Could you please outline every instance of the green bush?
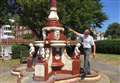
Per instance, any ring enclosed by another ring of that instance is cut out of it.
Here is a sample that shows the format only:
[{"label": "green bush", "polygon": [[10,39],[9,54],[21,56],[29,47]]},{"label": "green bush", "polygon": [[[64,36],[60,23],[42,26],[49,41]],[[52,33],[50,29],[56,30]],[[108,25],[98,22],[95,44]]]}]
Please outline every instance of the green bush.
[{"label": "green bush", "polygon": [[32,39],[32,37],[33,39],[32,34],[25,34],[24,36],[23,34],[23,39]]},{"label": "green bush", "polygon": [[15,59],[23,57],[27,57],[29,53],[29,47],[24,45],[13,45],[12,48],[12,58]]},{"label": "green bush", "polygon": [[97,45],[96,51],[99,53],[107,53],[116,54],[120,54],[120,40],[104,40],[100,41],[96,41],[96,47]]}]

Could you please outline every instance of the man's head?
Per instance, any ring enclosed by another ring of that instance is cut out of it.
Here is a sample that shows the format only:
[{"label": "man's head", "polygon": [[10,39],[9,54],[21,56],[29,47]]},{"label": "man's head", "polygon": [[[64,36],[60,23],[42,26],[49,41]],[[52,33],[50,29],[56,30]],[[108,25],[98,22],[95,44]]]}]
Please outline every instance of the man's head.
[{"label": "man's head", "polygon": [[88,29],[87,28],[84,32],[84,35],[87,36],[90,34],[90,30]]}]

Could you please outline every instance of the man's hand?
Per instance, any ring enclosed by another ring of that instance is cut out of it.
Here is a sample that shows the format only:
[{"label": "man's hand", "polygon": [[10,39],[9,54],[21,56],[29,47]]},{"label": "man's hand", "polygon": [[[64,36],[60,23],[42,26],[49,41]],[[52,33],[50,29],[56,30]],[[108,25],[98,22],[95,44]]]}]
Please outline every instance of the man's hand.
[{"label": "man's hand", "polygon": [[93,57],[95,60],[96,54],[96,53],[93,53]]},{"label": "man's hand", "polygon": [[93,57],[95,60],[96,50],[96,46],[94,42],[93,49]]},{"label": "man's hand", "polygon": [[74,31],[70,28],[67,30],[72,31]]},{"label": "man's hand", "polygon": [[69,27],[69,31],[70,31],[77,35],[80,35],[80,33],[70,28]]}]

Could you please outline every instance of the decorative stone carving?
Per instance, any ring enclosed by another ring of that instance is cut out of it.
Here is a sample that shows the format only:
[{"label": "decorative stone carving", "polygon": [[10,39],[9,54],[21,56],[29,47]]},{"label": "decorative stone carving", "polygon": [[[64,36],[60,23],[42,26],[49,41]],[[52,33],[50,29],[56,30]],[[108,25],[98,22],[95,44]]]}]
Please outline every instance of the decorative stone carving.
[{"label": "decorative stone carving", "polygon": [[33,44],[31,43],[28,45],[30,46],[29,53],[30,55],[28,56],[32,57],[35,51],[35,48]]},{"label": "decorative stone carving", "polygon": [[54,39],[59,40],[60,38],[60,31],[59,30],[55,30],[54,33]]},{"label": "decorative stone carving", "polygon": [[43,39],[44,41],[46,39],[46,35],[47,35],[45,30],[42,31]]},{"label": "decorative stone carving", "polygon": [[76,57],[80,55],[80,52],[79,47],[82,45],[79,43],[77,43],[74,51],[74,58],[78,58]]},{"label": "decorative stone carving", "polygon": [[36,64],[35,67],[35,76],[40,77],[44,77],[45,72],[44,65],[42,64]]}]

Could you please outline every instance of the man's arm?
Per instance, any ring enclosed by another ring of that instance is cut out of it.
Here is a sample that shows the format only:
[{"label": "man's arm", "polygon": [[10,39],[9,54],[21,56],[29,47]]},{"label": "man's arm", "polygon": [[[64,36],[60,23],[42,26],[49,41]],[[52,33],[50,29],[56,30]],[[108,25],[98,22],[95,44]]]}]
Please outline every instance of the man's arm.
[{"label": "man's arm", "polygon": [[94,42],[93,49],[93,58],[95,58],[96,52],[96,44]]},{"label": "man's arm", "polygon": [[91,41],[92,49],[93,55],[92,53],[93,57],[94,58],[95,58],[96,52],[96,45],[92,36],[91,37]]},{"label": "man's arm", "polygon": [[81,34],[76,31],[70,28],[69,27],[69,31],[70,31],[79,36]]}]

